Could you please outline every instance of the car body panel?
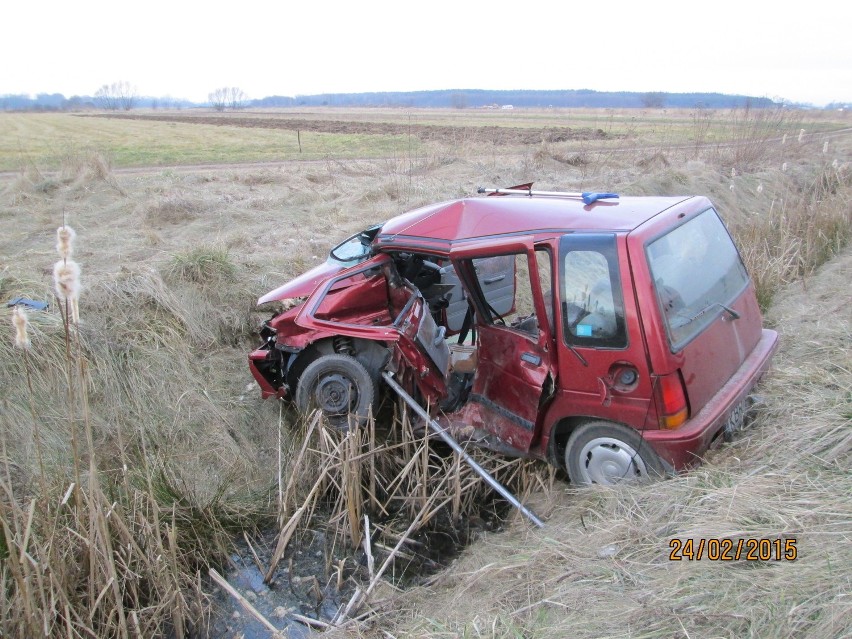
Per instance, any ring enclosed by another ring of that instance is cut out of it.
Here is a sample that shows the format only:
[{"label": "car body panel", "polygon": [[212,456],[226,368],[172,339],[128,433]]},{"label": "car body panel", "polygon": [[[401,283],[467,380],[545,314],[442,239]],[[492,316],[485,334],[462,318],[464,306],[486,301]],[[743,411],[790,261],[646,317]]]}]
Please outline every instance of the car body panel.
[{"label": "car body panel", "polygon": [[383,224],[374,244],[380,248],[394,244],[431,243],[436,246],[491,239],[519,234],[528,235],[533,230],[540,232],[550,230],[563,231],[624,231],[632,229],[666,209],[684,200],[684,197],[626,197],[611,201],[599,201],[586,206],[581,200],[562,198],[526,198],[520,213],[517,197],[470,198],[430,205],[396,217]]},{"label": "car body panel", "polygon": [[[552,347],[552,335],[547,322],[537,322],[536,333],[527,333],[508,326],[481,321],[492,312],[503,316],[502,309],[495,309],[492,303],[485,308],[484,299],[489,292],[480,289],[493,281],[496,277],[481,277],[474,286],[472,258],[512,254],[526,256],[529,284],[537,317],[547,316],[532,236],[503,238],[495,242],[471,243],[451,250],[449,256],[478,309],[477,338],[478,366],[474,377],[469,401],[460,411],[455,421],[468,424],[497,438],[506,445],[524,453],[529,452],[532,443],[541,435],[541,408],[552,396],[556,352]],[[514,307],[514,286],[512,292],[506,313]],[[497,277],[504,278],[507,274],[499,271]],[[496,284],[503,285],[503,278]]]},{"label": "car body panel", "polygon": [[666,324],[654,284],[654,279],[645,256],[648,243],[711,209],[713,205],[705,198],[694,198],[686,204],[669,210],[633,231],[627,236],[628,250],[633,270],[633,282],[644,289],[638,298],[642,320],[640,324],[647,333],[648,350],[653,370],[659,376],[679,371],[685,383],[691,412],[698,413],[740,368],[761,338],[762,323],[753,284],[749,281],[733,300],[726,300],[726,306],[737,314],[737,319],[722,307],[718,306],[707,312],[711,322],[697,335],[684,345],[675,350],[665,328]]},{"label": "car body panel", "polygon": [[311,294],[321,282],[345,269],[343,264],[331,260],[327,261],[313,268],[301,275],[258,298],[258,306],[269,302],[295,298],[305,297]]},{"label": "car body panel", "polygon": [[[594,419],[635,428],[669,468],[678,469],[691,465],[720,434],[725,421],[764,373],[777,346],[777,334],[763,329],[753,285],[748,279],[736,295],[702,312],[701,330],[684,343],[674,343],[648,257],[650,244],[713,208],[704,197],[628,197],[586,204],[576,198],[508,196],[468,198],[425,206],[368,229],[371,254],[355,265],[330,260],[260,298],[259,302],[306,297],[304,302],[269,319],[262,334],[267,342],[249,355],[250,367],[264,397],[290,395],[300,367],[321,352],[360,352],[358,344],[373,343],[386,355],[381,366],[392,371],[404,389],[418,397],[449,428],[483,433],[514,453],[558,462],[558,450],[574,427]],[[520,274],[517,264],[478,276],[480,260],[512,255],[521,262],[529,276],[536,329],[529,333],[493,320],[514,311]],[[571,258],[596,251],[605,257],[611,309],[591,304],[594,287],[582,284],[589,305],[577,315],[577,294],[566,282],[583,273]],[[661,428],[658,381],[671,374],[682,380],[687,408],[686,421],[676,428]],[[470,371],[454,372],[447,338],[462,340],[473,329],[476,367]],[[550,259],[551,290],[545,290],[536,262],[544,250]],[[459,400],[447,403],[455,383]],[[428,282],[421,291],[412,281]],[[378,350],[371,349],[374,369]]]},{"label": "car body panel", "polygon": [[646,431],[645,438],[659,455],[675,469],[687,468],[695,463],[714,441],[721,441],[721,435],[726,421],[739,403],[747,400],[754,387],[769,368],[771,358],[778,348],[778,336],[776,332],[768,329],[763,329],[758,343],[745,359],[739,368],[703,408],[681,427],[673,431],[664,430]]}]

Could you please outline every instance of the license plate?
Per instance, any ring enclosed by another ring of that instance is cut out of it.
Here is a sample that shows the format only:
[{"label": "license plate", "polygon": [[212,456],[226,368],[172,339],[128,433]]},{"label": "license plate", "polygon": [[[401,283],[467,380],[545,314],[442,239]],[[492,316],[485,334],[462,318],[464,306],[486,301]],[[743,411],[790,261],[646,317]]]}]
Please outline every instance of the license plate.
[{"label": "license plate", "polygon": [[724,435],[725,441],[731,441],[734,434],[743,428],[745,417],[748,410],[748,398],[745,398],[736,405],[726,420],[724,427]]}]

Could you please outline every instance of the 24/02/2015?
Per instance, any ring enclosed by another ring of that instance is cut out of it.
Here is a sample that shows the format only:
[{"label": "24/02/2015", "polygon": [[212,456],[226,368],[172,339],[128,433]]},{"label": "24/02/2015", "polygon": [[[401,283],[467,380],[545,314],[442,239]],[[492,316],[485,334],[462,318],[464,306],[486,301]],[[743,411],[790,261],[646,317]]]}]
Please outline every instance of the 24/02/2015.
[{"label": "24/02/2015", "polygon": [[675,538],[669,541],[670,552],[668,560],[675,561],[689,560],[694,561],[705,559],[713,561],[737,561],[741,560],[750,561],[794,561],[798,558],[797,538],[773,539],[763,538],[759,539],[751,538],[732,539],[728,538],[715,538],[685,539]]}]

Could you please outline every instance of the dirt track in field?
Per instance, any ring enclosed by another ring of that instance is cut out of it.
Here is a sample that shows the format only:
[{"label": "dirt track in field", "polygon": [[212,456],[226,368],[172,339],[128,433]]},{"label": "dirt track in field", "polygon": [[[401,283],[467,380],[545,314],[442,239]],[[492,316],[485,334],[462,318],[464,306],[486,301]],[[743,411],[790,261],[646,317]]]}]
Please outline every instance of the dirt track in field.
[{"label": "dirt track in field", "polygon": [[95,117],[100,117],[236,127],[278,129],[338,134],[397,135],[411,135],[423,141],[457,142],[463,139],[471,139],[503,146],[519,144],[535,144],[543,142],[552,142],[615,139],[625,136],[608,133],[599,128],[543,127],[455,126],[346,121],[336,120],[319,120],[267,117],[233,117],[209,115],[163,115],[103,114]]}]

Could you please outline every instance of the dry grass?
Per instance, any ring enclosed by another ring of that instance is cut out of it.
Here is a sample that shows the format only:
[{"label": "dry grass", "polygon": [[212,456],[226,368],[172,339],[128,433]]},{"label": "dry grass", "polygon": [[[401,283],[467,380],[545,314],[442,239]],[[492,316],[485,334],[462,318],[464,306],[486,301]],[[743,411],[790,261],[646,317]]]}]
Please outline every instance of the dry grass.
[{"label": "dry grass", "polygon": [[768,210],[754,212],[749,219],[731,224],[757,289],[759,302],[764,309],[768,308],[773,296],[780,286],[811,275],[817,267],[842,250],[852,234],[852,170],[847,166],[824,165],[797,190],[787,188],[777,197],[772,197]]},{"label": "dry grass", "polygon": [[202,213],[202,207],[199,202],[188,198],[181,194],[171,193],[166,196],[157,198],[144,204],[140,213],[143,220],[146,224],[156,227],[160,226],[181,224],[196,218]]},{"label": "dry grass", "polygon": [[[717,113],[706,129],[695,126],[695,142],[681,147],[682,133],[659,137],[653,148],[611,148],[557,141],[505,157],[467,137],[448,144],[432,141],[411,153],[396,146],[392,158],[376,161],[331,157],[321,162],[256,169],[118,175],[101,156],[65,152],[67,170],[55,174],[34,160],[0,185],[0,296],[52,300],[50,277],[55,229],[64,219],[77,229],[83,276],[79,325],[69,355],[59,309],[30,314],[32,348],[26,360],[14,347],[8,309],[0,313],[0,427],[6,444],[0,462],[1,540],[0,634],[27,636],[40,632],[46,619],[52,635],[109,635],[134,634],[134,612],[143,636],[172,633],[202,621],[206,604],[197,571],[226,553],[229,529],[262,525],[276,515],[278,472],[286,477],[301,443],[287,434],[296,416],[284,412],[285,437],[278,445],[276,404],[259,400],[244,361],[255,342],[256,297],[319,262],[338,239],[415,206],[475,192],[477,186],[517,184],[535,178],[540,189],[611,190],[634,194],[709,194],[730,226],[757,282],[762,304],[801,304],[802,322],[771,314],[786,336],[778,368],[766,387],[768,405],[752,433],[711,458],[706,466],[673,481],[629,491],[561,491],[533,506],[540,516],[551,514],[548,531],[489,536],[472,548],[437,591],[416,592],[376,620],[397,636],[563,636],[570,624],[591,636],[741,635],[839,635],[849,618],[843,535],[849,535],[849,398],[848,323],[841,323],[847,278],[818,289],[817,266],[842,250],[850,235],[850,167],[833,159],[848,157],[849,139],[833,137],[828,155],[817,141],[774,146],[735,171],[710,134],[723,125]],[[667,542],[672,536],[773,535],[801,535],[802,558],[796,563],[752,566],[666,562]],[[439,481],[456,470],[412,439],[398,459],[416,462],[399,482],[400,469],[382,461],[387,495],[398,494],[396,535],[432,501],[420,480]],[[329,476],[347,488],[333,518],[342,539],[355,544],[363,510],[381,512],[369,482],[369,455],[354,466],[335,440],[328,445]],[[787,301],[790,282],[805,277],[803,299]],[[300,483],[283,512],[290,517],[307,487]],[[610,126],[585,112],[577,116],[585,126]],[[616,556],[599,558],[598,549],[618,545]],[[79,433],[79,457],[72,456],[71,432]],[[138,135],[145,123],[132,123],[124,133]],[[463,512],[464,495],[446,505]],[[80,489],[60,506],[71,482]],[[379,625],[351,631],[380,635]],[[234,145],[237,133],[227,130],[227,145]]]},{"label": "dry grass", "polygon": [[200,284],[212,283],[233,278],[236,272],[236,268],[230,258],[227,248],[216,246],[202,245],[185,252],[174,254],[167,270],[168,276]]}]

